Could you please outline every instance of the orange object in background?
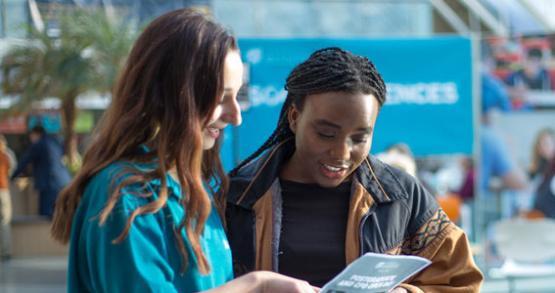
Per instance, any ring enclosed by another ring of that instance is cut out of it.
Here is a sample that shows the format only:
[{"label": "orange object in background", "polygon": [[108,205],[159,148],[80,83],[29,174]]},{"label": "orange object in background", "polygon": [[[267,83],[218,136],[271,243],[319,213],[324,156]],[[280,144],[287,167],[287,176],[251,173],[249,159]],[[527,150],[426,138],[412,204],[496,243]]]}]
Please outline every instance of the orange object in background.
[{"label": "orange object in background", "polygon": [[541,219],[545,218],[545,216],[542,212],[538,210],[533,209],[531,210],[525,211],[520,213],[519,216],[526,219],[532,220],[537,219]]},{"label": "orange object in background", "polygon": [[447,215],[452,222],[458,222],[460,215],[462,203],[462,200],[458,194],[450,193],[442,196],[437,196],[437,200],[440,206]]}]

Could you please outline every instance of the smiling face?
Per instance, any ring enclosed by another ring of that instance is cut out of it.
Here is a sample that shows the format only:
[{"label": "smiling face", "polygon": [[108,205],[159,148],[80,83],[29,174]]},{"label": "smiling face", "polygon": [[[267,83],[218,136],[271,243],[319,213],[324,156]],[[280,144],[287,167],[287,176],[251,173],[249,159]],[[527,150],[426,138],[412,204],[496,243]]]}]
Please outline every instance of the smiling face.
[{"label": "smiling face", "polygon": [[241,124],[242,119],[241,118],[240,107],[237,100],[237,94],[242,84],[243,70],[242,62],[239,53],[234,50],[228,53],[225,60],[224,69],[224,92],[219,103],[215,109],[207,126],[203,131],[203,150],[211,149],[214,146],[217,139],[220,135],[222,130],[229,124],[236,126]]},{"label": "smiling face", "polygon": [[364,160],[367,156],[371,146],[373,130],[379,110],[379,104],[376,98],[371,94],[339,92],[329,92],[325,93],[310,95],[305,98],[304,104],[301,110],[294,106],[289,110],[288,117],[291,128],[295,135],[296,150],[292,157],[285,166],[281,174],[284,179],[305,183],[315,183],[323,187],[335,187],[347,179],[351,174]]}]

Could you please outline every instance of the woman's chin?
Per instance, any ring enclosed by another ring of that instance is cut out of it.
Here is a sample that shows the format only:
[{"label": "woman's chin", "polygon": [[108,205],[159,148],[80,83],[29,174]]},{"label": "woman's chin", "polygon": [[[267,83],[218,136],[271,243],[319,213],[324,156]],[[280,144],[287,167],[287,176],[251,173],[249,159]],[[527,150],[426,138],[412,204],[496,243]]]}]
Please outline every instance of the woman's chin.
[{"label": "woman's chin", "polygon": [[215,143],[216,140],[214,138],[205,135],[203,138],[203,150],[208,150],[214,147]]}]

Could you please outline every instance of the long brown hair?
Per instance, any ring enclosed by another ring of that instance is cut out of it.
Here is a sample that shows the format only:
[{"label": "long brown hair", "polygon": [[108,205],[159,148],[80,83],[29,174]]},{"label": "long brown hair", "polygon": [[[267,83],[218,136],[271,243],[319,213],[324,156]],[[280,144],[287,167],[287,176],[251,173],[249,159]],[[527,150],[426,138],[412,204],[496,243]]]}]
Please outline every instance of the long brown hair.
[{"label": "long brown hair", "polygon": [[[225,191],[227,180],[222,168],[218,152],[219,144],[211,150],[202,151],[202,131],[208,122],[223,92],[224,59],[230,50],[237,50],[236,40],[229,32],[203,15],[187,9],[172,11],[157,18],[142,33],[132,49],[114,92],[113,100],[96,129],[93,140],[83,159],[83,166],[70,185],[63,190],[56,204],[51,233],[54,238],[64,243],[69,241],[73,218],[85,188],[90,179],[101,170],[116,161],[157,162],[154,168],[147,172],[134,171],[115,187],[99,217],[100,224],[104,223],[121,196],[121,189],[131,184],[157,179],[161,180],[161,188],[157,199],[133,211],[123,231],[113,242],[117,243],[125,239],[136,216],[158,212],[166,204],[169,195],[166,175],[169,170],[175,170],[182,192],[181,203],[185,210],[185,216],[175,232],[178,246],[183,259],[183,269],[187,266],[188,256],[180,231],[185,230],[201,273],[209,273],[210,267],[200,245],[199,239],[212,207],[210,199],[202,184],[220,184]],[[148,145],[152,150],[143,154],[137,152],[141,145]],[[220,197],[217,202],[224,202]]]},{"label": "long brown hair", "polygon": [[555,132],[550,128],[542,128],[538,133],[535,138],[532,150],[530,166],[529,167],[529,173],[532,177],[536,175],[542,175],[549,167],[550,162],[548,158],[543,157],[540,150],[541,146],[542,140],[546,136],[552,139],[555,139]]}]

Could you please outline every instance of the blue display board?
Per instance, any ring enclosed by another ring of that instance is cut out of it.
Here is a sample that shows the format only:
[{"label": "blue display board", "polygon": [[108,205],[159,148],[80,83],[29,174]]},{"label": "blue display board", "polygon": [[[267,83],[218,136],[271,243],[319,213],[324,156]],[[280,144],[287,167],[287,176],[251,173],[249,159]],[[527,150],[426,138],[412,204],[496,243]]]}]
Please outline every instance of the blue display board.
[{"label": "blue display board", "polygon": [[439,155],[459,153],[468,155],[472,153],[473,145],[472,56],[471,39],[460,37],[436,37],[432,38],[400,39],[240,39],[239,44],[248,75],[248,100],[249,108],[243,112],[243,123],[238,129],[227,129],[222,153],[224,166],[228,169],[257,149],[275,128],[279,112],[286,95],[284,88],[285,79],[294,66],[306,59],[314,51],[323,47],[337,46],[367,57],[374,63],[386,82],[388,91],[387,103],[382,109],[377,122],[371,152],[376,154],[394,143],[403,142],[408,144],[416,156]]}]

